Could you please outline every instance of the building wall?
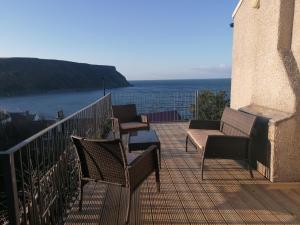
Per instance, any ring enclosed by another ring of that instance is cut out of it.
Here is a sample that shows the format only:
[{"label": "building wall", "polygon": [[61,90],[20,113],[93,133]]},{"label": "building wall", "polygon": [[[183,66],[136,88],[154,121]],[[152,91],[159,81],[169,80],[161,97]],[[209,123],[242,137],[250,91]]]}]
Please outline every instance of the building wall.
[{"label": "building wall", "polygon": [[248,105],[256,105],[291,114],[292,118],[287,118],[277,123],[270,125],[269,132],[269,138],[271,149],[270,153],[271,163],[270,168],[271,173],[270,178],[273,181],[300,181],[300,167],[298,166],[300,159],[300,75],[299,71],[300,59],[300,0],[260,0],[260,8],[252,8],[254,0],[244,0],[237,11],[234,18],[232,88],[231,93],[231,107],[238,109]]},{"label": "building wall", "polygon": [[234,19],[233,63],[231,100],[232,108],[239,108],[253,103],[286,112],[295,112],[295,96],[293,90],[290,86],[288,77],[285,73],[285,69],[280,55],[278,51],[278,33],[280,13],[280,0],[275,0],[269,1],[265,0],[261,0],[260,9],[253,9],[251,0],[244,0]]},{"label": "building wall", "polygon": [[232,78],[231,89],[231,107],[236,108],[248,105],[252,102],[251,101],[253,90],[252,84],[253,76],[251,75],[255,74],[256,62],[256,44],[257,40],[256,36],[250,35],[257,32],[256,25],[258,21],[252,18],[256,17],[257,11],[253,11],[245,13],[243,12],[249,7],[249,3],[244,1],[235,18],[239,18],[234,20],[233,50]]},{"label": "building wall", "polygon": [[295,3],[294,21],[293,25],[293,29],[292,46],[292,50],[296,59],[298,66],[299,69],[300,61],[300,1],[298,0],[296,0]]}]

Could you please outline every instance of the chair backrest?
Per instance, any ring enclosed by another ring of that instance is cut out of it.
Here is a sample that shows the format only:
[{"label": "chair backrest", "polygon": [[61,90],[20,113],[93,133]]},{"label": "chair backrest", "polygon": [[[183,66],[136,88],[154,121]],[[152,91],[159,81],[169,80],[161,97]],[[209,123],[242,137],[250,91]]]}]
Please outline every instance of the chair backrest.
[{"label": "chair backrest", "polygon": [[123,148],[120,140],[90,140],[83,138],[75,136],[71,136],[71,137],[76,148],[80,159],[82,173],[83,177],[89,178],[97,180],[101,180],[106,182],[118,184],[126,186],[127,182],[126,177],[125,167],[127,163],[125,152]]},{"label": "chair backrest", "polygon": [[134,104],[128,104],[126,105],[114,105],[112,106],[113,114],[114,117],[118,118],[120,123],[136,121],[137,117],[136,105]]},{"label": "chair backrest", "polygon": [[252,115],[226,107],[224,110],[221,120],[220,130],[226,135],[241,136],[251,137],[252,130],[256,120],[256,116]]}]

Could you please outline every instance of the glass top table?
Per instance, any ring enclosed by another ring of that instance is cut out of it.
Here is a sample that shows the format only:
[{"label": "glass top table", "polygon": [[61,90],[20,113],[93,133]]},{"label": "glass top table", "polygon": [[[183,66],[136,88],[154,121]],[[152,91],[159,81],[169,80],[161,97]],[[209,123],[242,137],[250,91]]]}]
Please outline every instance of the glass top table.
[{"label": "glass top table", "polygon": [[159,151],[159,158],[161,162],[161,154],[160,141],[157,134],[156,134],[155,130],[137,130],[139,131],[130,132],[129,136],[128,145],[129,152],[134,151],[146,150],[146,149],[152,145],[156,145]]}]

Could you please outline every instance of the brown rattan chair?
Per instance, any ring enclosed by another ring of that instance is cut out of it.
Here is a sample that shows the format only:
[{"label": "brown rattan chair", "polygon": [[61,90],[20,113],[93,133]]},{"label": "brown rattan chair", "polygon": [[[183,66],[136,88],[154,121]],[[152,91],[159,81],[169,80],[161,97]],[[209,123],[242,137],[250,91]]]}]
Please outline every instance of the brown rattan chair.
[{"label": "brown rattan chair", "polygon": [[83,194],[83,186],[91,180],[100,181],[111,184],[119,185],[127,188],[130,197],[127,203],[126,225],[128,224],[130,215],[132,194],[147,177],[153,172],[155,172],[157,186],[157,190],[160,191],[160,185],[159,164],[156,146],[151,146],[146,150],[139,154],[135,153],[125,153],[125,151],[122,143],[119,139],[109,140],[91,140],[75,136],[71,136],[72,139],[80,159],[82,175],[81,184],[81,194],[79,206],[79,210],[82,210]]},{"label": "brown rattan chair", "polygon": [[129,104],[125,105],[114,105],[112,106],[113,116],[113,123],[114,129],[120,131],[121,134],[128,133],[132,131],[141,130],[149,130],[150,128],[148,117],[145,115],[137,115],[136,105],[134,104]]},{"label": "brown rattan chair", "polygon": [[186,152],[189,140],[197,149],[201,151],[202,160],[201,169],[201,176],[203,180],[204,161],[206,157],[209,158],[238,159],[242,159],[248,162],[248,166],[251,178],[253,175],[251,167],[251,137],[256,118],[255,116],[242,112],[226,107],[223,113],[220,121],[210,121],[192,120],[190,123],[186,138]]}]

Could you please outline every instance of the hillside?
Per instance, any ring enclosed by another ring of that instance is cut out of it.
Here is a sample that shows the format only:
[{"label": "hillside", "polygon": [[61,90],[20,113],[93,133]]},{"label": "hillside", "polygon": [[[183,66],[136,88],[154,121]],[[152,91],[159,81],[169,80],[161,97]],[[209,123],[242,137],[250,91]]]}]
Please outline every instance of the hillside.
[{"label": "hillside", "polygon": [[103,86],[103,78],[105,81],[106,88],[124,87],[129,86],[129,84],[124,76],[116,70],[114,66],[95,65],[58,60],[52,60],[32,58],[0,58],[0,96],[8,96],[24,94],[40,93],[57,90],[69,90],[73,89],[77,90],[86,89],[101,89]]}]

